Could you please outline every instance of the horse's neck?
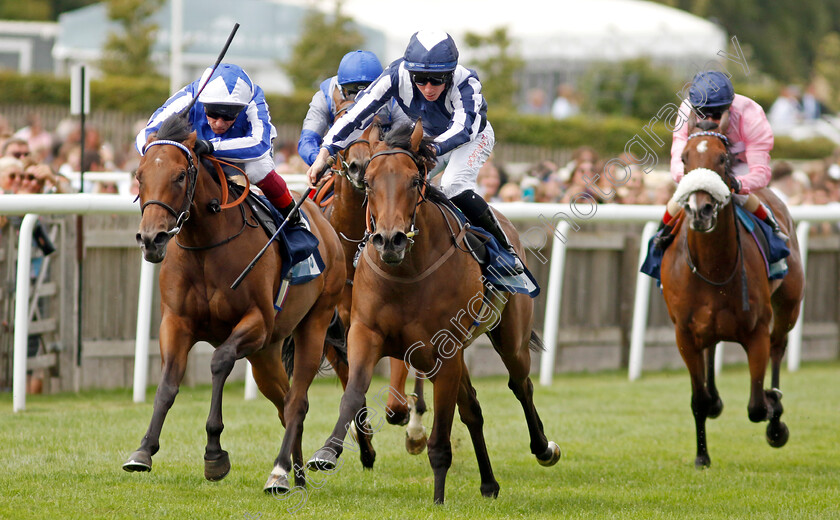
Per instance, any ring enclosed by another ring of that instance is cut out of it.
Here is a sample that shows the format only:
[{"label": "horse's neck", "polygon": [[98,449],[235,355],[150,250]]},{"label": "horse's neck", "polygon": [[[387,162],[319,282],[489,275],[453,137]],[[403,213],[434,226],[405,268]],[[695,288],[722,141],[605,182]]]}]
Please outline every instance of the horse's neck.
[{"label": "horse's neck", "polygon": [[417,270],[422,271],[435,262],[453,245],[453,231],[457,234],[459,225],[455,217],[432,201],[428,200],[418,205],[415,222],[415,228],[420,232],[414,237],[415,242],[410,253],[412,262]]},{"label": "horse's neck", "polygon": [[331,217],[332,222],[337,231],[345,232],[350,239],[361,239],[365,229],[365,193],[354,188],[350,181],[340,174],[336,179],[334,187],[333,207]]},{"label": "horse's neck", "polygon": [[737,236],[738,231],[735,225],[734,202],[731,202],[722,208],[718,216],[717,222],[714,230],[707,233],[696,232],[691,230],[686,221],[683,225],[687,228],[687,238],[693,260],[698,269],[707,272],[711,269],[725,269],[737,260],[738,253]]}]

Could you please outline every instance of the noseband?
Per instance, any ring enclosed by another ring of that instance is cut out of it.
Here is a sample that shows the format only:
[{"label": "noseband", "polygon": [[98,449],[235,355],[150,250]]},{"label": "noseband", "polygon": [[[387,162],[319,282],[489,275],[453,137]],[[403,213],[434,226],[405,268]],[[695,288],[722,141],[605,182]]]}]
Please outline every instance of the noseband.
[{"label": "noseband", "polygon": [[[368,165],[376,158],[381,156],[403,154],[409,156],[418,168],[418,175],[419,182],[416,187],[418,190],[418,200],[415,205],[412,215],[411,222],[411,229],[406,235],[411,243],[413,243],[413,237],[420,233],[420,230],[415,227],[416,216],[419,205],[426,200],[425,195],[425,191],[427,184],[424,174],[420,171],[420,167],[414,154],[406,150],[397,148],[395,149],[384,150],[373,154],[368,162]],[[375,231],[375,221],[370,212],[368,201],[366,196],[365,205],[366,203],[367,225],[367,235],[372,235]]]},{"label": "noseband", "polygon": [[188,160],[189,166],[187,170],[187,192],[184,203],[179,213],[163,201],[155,200],[149,200],[143,203],[141,207],[141,216],[148,205],[157,205],[162,207],[167,210],[170,214],[176,218],[175,226],[166,233],[171,237],[178,234],[184,223],[189,219],[190,215],[189,209],[193,202],[195,191],[197,174],[198,170],[193,159],[192,152],[185,146],[181,143],[169,140],[159,140],[148,143],[144,149],[144,153],[149,147],[157,145],[171,145],[177,147],[185,154]]}]

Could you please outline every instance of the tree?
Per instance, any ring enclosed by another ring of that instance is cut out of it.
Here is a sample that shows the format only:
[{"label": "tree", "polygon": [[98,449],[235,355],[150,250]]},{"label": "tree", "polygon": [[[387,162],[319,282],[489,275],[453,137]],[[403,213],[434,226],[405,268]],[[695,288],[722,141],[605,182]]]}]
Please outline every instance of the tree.
[{"label": "tree", "polygon": [[675,102],[674,93],[678,90],[667,69],[654,66],[648,59],[640,58],[616,63],[603,63],[593,67],[584,76],[581,82],[581,91],[585,92],[586,111],[616,116],[631,116],[644,119],[649,118],[667,103]]},{"label": "tree", "polygon": [[360,31],[354,26],[352,18],[341,14],[341,2],[337,1],[334,15],[328,16],[315,9],[308,12],[304,20],[300,37],[292,50],[289,60],[282,65],[296,89],[313,89],[324,79],[335,75],[339,62],[345,54],[362,46],[364,42],[364,38]]},{"label": "tree", "polygon": [[840,70],[837,65],[840,61],[840,33],[836,32],[831,32],[824,36],[819,45],[814,65],[814,73],[817,78],[823,78],[829,89],[828,98],[824,100],[830,108],[835,109],[840,106]]},{"label": "tree", "polygon": [[518,73],[524,66],[524,62],[512,49],[512,41],[507,32],[507,28],[501,27],[484,36],[471,32],[467,32],[464,38],[466,46],[475,51],[475,55],[481,56],[470,61],[468,65],[477,69],[482,83],[482,94],[490,105],[509,108],[514,106],[518,88],[516,77]]},{"label": "tree", "polygon": [[123,76],[138,77],[159,76],[151,59],[152,50],[158,26],[150,21],[151,16],[163,5],[164,0],[108,0],[108,19],[118,22],[123,27],[120,34],[109,32],[104,48],[103,58],[100,62],[100,66],[105,76]]}]

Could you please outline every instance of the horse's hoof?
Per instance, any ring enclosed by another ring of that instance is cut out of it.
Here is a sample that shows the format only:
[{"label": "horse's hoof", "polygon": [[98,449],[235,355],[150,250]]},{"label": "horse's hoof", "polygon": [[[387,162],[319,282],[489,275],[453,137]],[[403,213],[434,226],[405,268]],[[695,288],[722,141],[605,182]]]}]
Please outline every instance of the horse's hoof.
[{"label": "horse's hoof", "polygon": [[537,457],[538,463],[543,466],[547,467],[555,465],[561,457],[561,451],[558,445],[554,441],[549,441],[546,451],[543,455]]},{"label": "horse's hoof", "polygon": [[334,469],[337,464],[337,458],[334,453],[328,450],[322,449],[317,451],[315,455],[307,462],[307,469],[314,471],[329,471]]},{"label": "horse's hoof", "polygon": [[204,474],[206,479],[210,481],[218,481],[223,479],[229,472],[231,467],[228,454],[226,451],[222,450],[222,454],[220,458],[216,460],[208,460],[205,456],[205,465]]},{"label": "horse's hoof", "polygon": [[777,425],[773,422],[768,425],[766,431],[766,440],[771,447],[780,448],[786,444],[789,438],[789,430],[784,422],[779,421]]},{"label": "horse's hoof", "polygon": [[285,494],[290,490],[290,486],[287,475],[276,475],[272,474],[269,477],[264,487],[264,493],[272,495],[281,495]]},{"label": "horse's hoof", "polygon": [[409,435],[407,431],[406,433],[405,446],[408,453],[414,455],[418,455],[422,453],[425,449],[427,445],[427,437],[424,432],[423,436],[416,439],[412,439]]},{"label": "horse's hoof", "polygon": [[131,454],[127,461],[122,466],[123,469],[128,472],[147,472],[152,470],[152,459],[148,452],[138,450]]},{"label": "horse's hoof", "polygon": [[715,403],[712,404],[708,409],[707,414],[707,418],[714,419],[720,416],[722,412],[723,408],[723,404],[722,399],[718,398]]},{"label": "horse's hoof", "polygon": [[499,493],[500,487],[497,482],[493,482],[488,484],[481,484],[480,489],[481,495],[486,498],[497,498]]},{"label": "horse's hoof", "polygon": [[374,464],[376,456],[376,453],[371,444],[368,450],[362,450],[360,454],[360,460],[362,464],[365,469],[373,469]]},{"label": "horse's hoof", "polygon": [[695,469],[702,470],[708,468],[711,464],[710,458],[706,455],[698,455],[695,460]]}]

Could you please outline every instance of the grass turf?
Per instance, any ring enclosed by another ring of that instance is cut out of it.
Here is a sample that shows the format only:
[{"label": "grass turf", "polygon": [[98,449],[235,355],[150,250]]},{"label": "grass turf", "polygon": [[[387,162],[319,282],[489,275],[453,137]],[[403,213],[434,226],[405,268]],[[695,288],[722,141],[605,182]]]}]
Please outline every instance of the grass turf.
[{"label": "grass turf", "polygon": [[[602,518],[619,519],[840,518],[840,406],[838,402],[840,363],[806,364],[798,373],[782,373],[783,403],[791,437],[784,449],[772,449],[764,439],[766,423],[754,424],[747,419],[748,375],[745,365],[725,369],[717,381],[725,407],[721,417],[706,424],[712,467],[703,471],[694,470],[695,444],[688,375],[683,371],[648,374],[634,384],[627,381],[625,373],[558,375],[550,388],[535,388],[535,400],[549,438],[559,443],[564,455],[554,468],[541,468],[530,454],[522,411],[501,377],[474,380],[484,414],[487,445],[501,491],[498,500],[481,498],[476,462],[466,428],[457,419],[453,431],[453,463],[448,475],[445,506],[432,505],[433,478],[426,454],[411,457],[403,449],[404,428],[385,425],[374,437],[377,459],[373,472],[363,470],[355,454],[345,451],[340,469],[331,475],[315,473],[309,489],[282,500],[263,494],[262,488],[279,449],[283,431],[273,406],[261,396],[255,401],[243,401],[243,384],[232,384],[225,390],[223,447],[231,454],[232,470],[222,482],[211,483],[203,479],[204,424],[209,408],[209,387],[183,388],[165,422],[152,473],[126,473],[120,465],[139,444],[152,414],[153,388],[144,404],[132,404],[130,390],[28,397],[26,412],[13,414],[10,394],[0,394],[0,518],[23,519],[153,518],[157,519],[394,518]],[[303,457],[309,457],[328,436],[337,417],[340,387],[334,379],[318,379],[310,391],[310,411],[305,424]],[[384,387],[388,381],[375,379],[371,391]],[[431,413],[423,421],[431,429]],[[425,395],[431,404],[431,384]]]}]

